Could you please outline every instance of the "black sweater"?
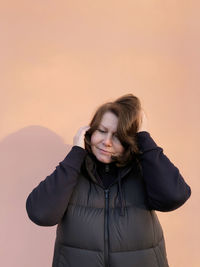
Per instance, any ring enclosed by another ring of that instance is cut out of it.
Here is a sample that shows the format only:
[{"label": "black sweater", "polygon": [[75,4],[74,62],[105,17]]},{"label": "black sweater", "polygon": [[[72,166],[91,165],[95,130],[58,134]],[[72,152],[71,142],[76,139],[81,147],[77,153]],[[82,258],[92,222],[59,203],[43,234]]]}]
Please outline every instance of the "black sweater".
[{"label": "black sweater", "polygon": [[[145,131],[137,133],[137,139],[139,148],[142,153],[140,157],[141,159],[142,171],[148,197],[149,209],[152,209],[162,211],[171,211],[181,206],[191,196],[191,189],[184,180],[178,169],[165,155],[162,148],[158,147],[148,132]],[[62,162],[56,167],[55,171],[39,184],[29,195],[26,202],[26,208],[30,219],[40,225],[53,225],[59,222],[65,211],[70,197],[77,182],[77,179],[83,162],[87,154],[86,150],[78,146],[73,146],[71,150]],[[105,187],[108,187],[110,183],[112,183],[115,176],[113,174],[117,171],[114,163],[108,164],[99,163],[97,166],[97,172],[99,169],[99,174]],[[103,166],[109,165],[111,168],[100,168]]]}]

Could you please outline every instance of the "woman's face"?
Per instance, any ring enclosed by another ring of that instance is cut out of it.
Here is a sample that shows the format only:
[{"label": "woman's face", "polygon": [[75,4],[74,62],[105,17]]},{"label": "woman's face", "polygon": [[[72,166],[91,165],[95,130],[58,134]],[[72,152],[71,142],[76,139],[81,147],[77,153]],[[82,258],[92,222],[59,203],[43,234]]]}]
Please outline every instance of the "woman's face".
[{"label": "woman's face", "polygon": [[117,136],[117,132],[118,118],[115,114],[109,111],[107,111],[103,116],[101,120],[100,124],[96,131],[94,131],[91,137],[91,148],[93,153],[99,161],[103,162],[104,163],[110,163],[112,160],[111,155],[117,156],[122,155],[124,151],[124,148],[120,142]]}]

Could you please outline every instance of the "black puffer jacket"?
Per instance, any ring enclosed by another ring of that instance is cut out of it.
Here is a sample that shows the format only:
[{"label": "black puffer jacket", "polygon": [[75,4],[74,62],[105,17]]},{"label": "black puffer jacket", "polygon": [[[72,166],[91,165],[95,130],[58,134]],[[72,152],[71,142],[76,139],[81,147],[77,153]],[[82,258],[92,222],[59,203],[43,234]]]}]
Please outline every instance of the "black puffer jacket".
[{"label": "black puffer jacket", "polygon": [[162,148],[158,147],[146,131],[137,136],[142,153],[141,160],[143,173],[141,176],[135,163],[118,170],[118,178],[106,189],[101,185],[96,174],[96,164],[92,157],[79,147],[74,147],[65,159],[57,166],[55,171],[37,186],[29,196],[26,203],[28,215],[36,224],[48,226],[58,224],[53,263],[52,267],[77,267],[81,266],[92,267],[168,267],[163,232],[154,209],[165,211],[176,209],[188,199],[191,193],[190,188],[185,182],[177,169],[163,153]]}]

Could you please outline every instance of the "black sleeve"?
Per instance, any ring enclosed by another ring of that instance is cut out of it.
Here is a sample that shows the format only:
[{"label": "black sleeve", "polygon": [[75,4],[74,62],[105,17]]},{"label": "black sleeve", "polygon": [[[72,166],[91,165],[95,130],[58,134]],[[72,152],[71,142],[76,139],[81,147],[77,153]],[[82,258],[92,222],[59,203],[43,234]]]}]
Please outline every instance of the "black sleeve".
[{"label": "black sleeve", "polygon": [[137,133],[137,138],[139,150],[143,153],[140,156],[140,160],[142,167],[143,177],[145,182],[148,198],[149,208],[160,211],[169,211],[174,210],[184,204],[191,194],[191,189],[184,180],[178,169],[167,157],[163,152],[162,148],[157,146],[157,145],[148,132],[144,131]]},{"label": "black sleeve", "polygon": [[42,226],[52,226],[57,224],[61,219],[67,207],[69,200],[74,188],[77,183],[79,172],[84,159],[87,153],[85,149],[77,146],[73,146],[71,150],[62,162],[56,167],[55,171],[39,184],[29,195],[26,201],[26,208],[29,218],[35,223]]}]

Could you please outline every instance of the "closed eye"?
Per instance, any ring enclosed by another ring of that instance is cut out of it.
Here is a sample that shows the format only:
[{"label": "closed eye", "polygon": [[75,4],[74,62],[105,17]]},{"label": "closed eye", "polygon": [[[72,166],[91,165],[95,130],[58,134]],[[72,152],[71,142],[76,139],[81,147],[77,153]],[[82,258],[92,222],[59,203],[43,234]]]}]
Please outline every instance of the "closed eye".
[{"label": "closed eye", "polygon": [[97,129],[98,131],[102,133],[106,133],[107,132],[101,129]]}]

